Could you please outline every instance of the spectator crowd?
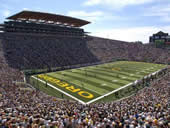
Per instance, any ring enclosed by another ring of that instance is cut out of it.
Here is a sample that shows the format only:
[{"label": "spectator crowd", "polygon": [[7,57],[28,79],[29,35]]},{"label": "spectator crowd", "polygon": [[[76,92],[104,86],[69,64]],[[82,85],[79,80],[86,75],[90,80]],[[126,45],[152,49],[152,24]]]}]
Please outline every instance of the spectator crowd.
[{"label": "spectator crowd", "polygon": [[62,100],[55,97],[49,96],[43,92],[32,89],[23,89],[23,85],[18,85],[12,81],[23,81],[23,74],[19,70],[9,67],[1,48],[0,50],[0,114],[0,127],[5,128],[39,128],[80,128],[169,128],[170,126],[170,86],[170,75],[167,75],[157,81],[153,82],[150,86],[143,89],[139,91],[134,95],[125,99],[119,101],[104,103],[93,103],[89,105],[83,105],[77,102],[69,100]]},{"label": "spectator crowd", "polygon": [[78,38],[74,37],[59,37],[57,38],[53,36],[38,36],[32,34],[28,35],[22,35],[8,34],[3,37],[2,43],[4,53],[8,63],[11,67],[19,69],[49,69],[52,67],[57,67],[70,66],[87,64],[94,63],[104,63],[110,61],[119,60],[123,59],[126,60],[141,61],[157,63],[166,63],[166,64],[170,62],[170,51],[166,49],[155,48],[155,47],[149,45],[138,43],[132,43],[114,40],[111,40],[95,37]]}]

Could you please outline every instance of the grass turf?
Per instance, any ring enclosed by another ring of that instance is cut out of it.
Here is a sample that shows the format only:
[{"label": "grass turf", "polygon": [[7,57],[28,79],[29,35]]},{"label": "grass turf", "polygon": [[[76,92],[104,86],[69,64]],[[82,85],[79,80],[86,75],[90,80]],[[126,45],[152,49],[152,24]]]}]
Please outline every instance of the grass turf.
[{"label": "grass turf", "polygon": [[[41,78],[43,80],[64,91],[81,100],[86,103],[94,99],[110,92],[137,80],[142,79],[143,77],[159,70],[166,67],[166,65],[147,63],[142,62],[124,61],[117,61],[119,62],[108,63],[99,65],[91,66],[75,69],[71,69],[62,71],[54,72],[43,74],[49,78],[60,80],[60,82],[68,83],[67,84],[68,86],[72,86],[72,88],[61,87],[58,83],[52,82],[50,80]],[[60,93],[54,89],[53,89],[49,87],[45,87],[41,82],[41,86],[42,90],[54,96],[56,96],[62,93]],[[93,97],[87,99],[89,92],[91,95],[92,93]],[[79,93],[81,91],[88,92],[88,93],[82,93],[80,96]],[[116,99],[114,98],[110,98],[114,96],[111,95],[109,99]],[[79,91],[76,91],[77,88]],[[34,77],[38,77],[37,75]]]}]

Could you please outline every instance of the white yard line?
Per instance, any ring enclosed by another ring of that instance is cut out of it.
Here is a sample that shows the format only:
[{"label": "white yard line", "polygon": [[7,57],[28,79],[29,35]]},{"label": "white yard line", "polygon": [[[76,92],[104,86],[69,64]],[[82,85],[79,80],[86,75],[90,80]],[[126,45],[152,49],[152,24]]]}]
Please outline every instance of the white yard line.
[{"label": "white yard line", "polygon": [[112,82],[117,82],[119,80],[112,80]]},{"label": "white yard line", "polygon": [[[66,92],[62,91],[61,89],[57,88],[52,85],[48,83],[47,84],[47,85],[53,88],[66,95],[72,98],[81,103],[85,105],[86,103],[79,99],[71,95]],[[41,82],[46,84],[46,82],[34,76],[31,76],[35,79],[41,81]]]},{"label": "white yard line", "polygon": [[120,77],[124,79],[128,77]]}]

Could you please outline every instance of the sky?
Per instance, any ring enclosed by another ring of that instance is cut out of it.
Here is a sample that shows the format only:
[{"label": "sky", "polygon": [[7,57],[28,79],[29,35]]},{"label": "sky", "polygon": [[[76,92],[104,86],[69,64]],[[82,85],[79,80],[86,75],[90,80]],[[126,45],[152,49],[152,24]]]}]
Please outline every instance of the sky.
[{"label": "sky", "polygon": [[153,33],[157,33],[158,31],[162,31],[170,33],[170,0],[0,0],[0,23],[3,23],[6,17],[10,16],[23,10],[37,11],[46,12],[64,15],[70,16],[86,20],[92,23],[82,27],[86,32],[90,32],[90,35],[119,40],[126,41],[141,41],[144,43],[149,43],[149,38]]}]

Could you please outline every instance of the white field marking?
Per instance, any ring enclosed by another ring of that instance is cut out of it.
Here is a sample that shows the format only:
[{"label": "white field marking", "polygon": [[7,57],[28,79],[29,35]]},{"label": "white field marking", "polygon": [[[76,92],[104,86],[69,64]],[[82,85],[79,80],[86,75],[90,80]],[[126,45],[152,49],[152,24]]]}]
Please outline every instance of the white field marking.
[{"label": "white field marking", "polygon": [[144,69],[147,70],[153,70],[155,68],[146,68],[148,69]]},{"label": "white field marking", "polygon": [[[57,88],[50,84],[48,82],[47,85],[55,89],[68,96],[83,104],[85,105],[86,103],[79,99],[71,95],[66,92],[62,91],[61,89]],[[41,82],[46,84],[46,82],[36,77],[32,76],[34,79],[41,81]]]},{"label": "white field marking", "polygon": [[117,82],[119,80],[112,80],[112,82]]},{"label": "white field marking", "polygon": [[147,73],[148,73],[148,71],[142,71],[140,72]]},{"label": "white field marking", "polygon": [[106,86],[108,85],[104,83],[102,84],[100,85],[102,86]]},{"label": "white field marking", "polygon": [[133,83],[137,84],[138,80],[137,80]]}]

